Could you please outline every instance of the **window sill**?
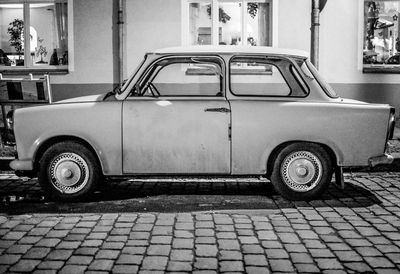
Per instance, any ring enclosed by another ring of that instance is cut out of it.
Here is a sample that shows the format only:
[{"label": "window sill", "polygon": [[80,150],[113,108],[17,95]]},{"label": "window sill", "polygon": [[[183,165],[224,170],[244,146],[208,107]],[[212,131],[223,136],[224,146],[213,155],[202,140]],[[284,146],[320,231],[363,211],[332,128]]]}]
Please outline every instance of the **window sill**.
[{"label": "window sill", "polygon": [[0,72],[4,75],[16,75],[27,74],[31,73],[34,74],[41,74],[60,75],[64,75],[69,73],[68,68],[68,66],[52,67],[49,66],[45,67],[24,67],[12,66],[14,67],[8,66],[0,66]]},{"label": "window sill", "polygon": [[369,66],[364,65],[363,69],[363,73],[379,73],[396,74],[400,74],[400,65],[367,65]]}]

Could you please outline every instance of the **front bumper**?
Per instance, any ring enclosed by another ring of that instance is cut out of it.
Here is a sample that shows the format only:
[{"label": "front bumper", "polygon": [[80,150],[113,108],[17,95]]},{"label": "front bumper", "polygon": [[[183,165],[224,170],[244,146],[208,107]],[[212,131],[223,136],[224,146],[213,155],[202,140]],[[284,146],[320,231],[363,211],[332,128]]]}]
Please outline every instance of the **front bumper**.
[{"label": "front bumper", "polygon": [[393,163],[394,159],[395,158],[391,155],[385,153],[385,154],[379,156],[373,157],[372,157],[368,160],[369,164],[370,167],[374,167],[381,164],[389,164]]}]

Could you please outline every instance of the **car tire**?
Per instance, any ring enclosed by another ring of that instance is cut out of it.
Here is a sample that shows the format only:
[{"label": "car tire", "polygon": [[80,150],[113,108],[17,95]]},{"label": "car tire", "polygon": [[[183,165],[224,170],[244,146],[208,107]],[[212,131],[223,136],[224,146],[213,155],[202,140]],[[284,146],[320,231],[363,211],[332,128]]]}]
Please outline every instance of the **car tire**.
[{"label": "car tire", "polygon": [[96,157],[87,147],[80,143],[69,141],[65,141],[50,146],[44,153],[39,163],[40,167],[38,177],[39,183],[48,195],[54,200],[73,201],[82,200],[90,195],[96,189],[98,184],[102,177],[99,164]]},{"label": "car tire", "polygon": [[294,143],[287,146],[281,150],[274,161],[271,181],[276,191],[285,198],[289,200],[311,200],[320,196],[328,187],[332,179],[332,175],[333,171],[331,158],[327,151],[319,145],[312,143]]}]

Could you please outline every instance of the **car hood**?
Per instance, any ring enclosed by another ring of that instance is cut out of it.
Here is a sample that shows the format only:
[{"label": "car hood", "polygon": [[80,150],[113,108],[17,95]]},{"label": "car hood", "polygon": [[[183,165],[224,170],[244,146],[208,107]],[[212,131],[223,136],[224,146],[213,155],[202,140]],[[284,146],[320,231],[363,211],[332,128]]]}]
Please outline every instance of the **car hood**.
[{"label": "car hood", "polygon": [[55,102],[55,104],[75,103],[92,102],[96,102],[103,101],[104,98],[106,94],[96,94],[98,95],[93,95],[77,97],[63,100]]}]

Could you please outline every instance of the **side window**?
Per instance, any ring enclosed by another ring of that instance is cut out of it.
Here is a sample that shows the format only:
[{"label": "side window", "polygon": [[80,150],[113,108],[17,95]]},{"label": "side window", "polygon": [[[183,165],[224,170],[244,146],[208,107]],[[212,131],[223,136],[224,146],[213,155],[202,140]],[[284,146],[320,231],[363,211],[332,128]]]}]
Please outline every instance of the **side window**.
[{"label": "side window", "polygon": [[144,92],[141,96],[199,96],[223,96],[222,89],[222,77],[220,65],[216,62],[191,58],[165,60],[158,63],[152,74],[147,82],[144,86]]},{"label": "side window", "polygon": [[[251,57],[235,57],[231,59],[230,66],[230,88],[232,93],[239,96],[269,96],[273,97],[300,96],[305,96],[306,94],[305,88],[299,81],[299,75],[290,62],[283,59],[277,58]],[[292,74],[296,71],[296,75]]]}]

